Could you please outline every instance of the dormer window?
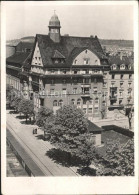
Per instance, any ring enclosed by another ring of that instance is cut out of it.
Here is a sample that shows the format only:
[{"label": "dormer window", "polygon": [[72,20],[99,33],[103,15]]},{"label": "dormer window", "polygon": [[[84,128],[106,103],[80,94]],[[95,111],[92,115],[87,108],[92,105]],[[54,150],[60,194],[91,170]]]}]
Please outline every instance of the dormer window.
[{"label": "dormer window", "polygon": [[58,63],[59,62],[58,59],[54,59],[56,60],[53,62]]},{"label": "dormer window", "polygon": [[116,70],[117,68],[116,64],[113,64],[111,68],[112,70]]},{"label": "dormer window", "polygon": [[84,65],[88,65],[89,63],[89,58],[85,58],[84,61]]},{"label": "dormer window", "polygon": [[123,64],[121,65],[120,66],[120,70],[124,70],[125,69],[125,65]]},{"label": "dormer window", "polygon": [[131,66],[130,64],[128,67],[128,68],[130,71],[132,67]]}]

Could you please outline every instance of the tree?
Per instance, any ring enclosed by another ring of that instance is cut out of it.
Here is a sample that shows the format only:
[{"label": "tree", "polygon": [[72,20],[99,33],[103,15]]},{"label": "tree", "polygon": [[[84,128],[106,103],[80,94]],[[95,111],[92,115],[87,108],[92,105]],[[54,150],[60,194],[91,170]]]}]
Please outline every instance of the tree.
[{"label": "tree", "polygon": [[11,106],[17,111],[18,111],[18,108],[20,103],[22,99],[19,97],[15,97],[11,102]]},{"label": "tree", "polygon": [[27,123],[27,118],[28,118],[30,114],[31,116],[34,112],[34,106],[33,101],[25,99],[22,99],[19,104],[18,108],[19,112],[22,112],[26,117],[26,121]]},{"label": "tree", "polygon": [[50,122],[48,121],[45,125],[45,129],[46,127],[47,131],[51,136],[51,143],[63,151],[65,151],[71,154],[71,156],[75,156],[81,159],[81,161],[85,164],[83,165],[89,166],[93,158],[93,154],[95,151],[94,145],[90,140],[90,134],[88,131],[88,122],[87,120],[84,116],[84,114],[81,110],[76,108],[75,106],[71,106],[67,105],[68,106],[64,106],[58,110],[54,120]]},{"label": "tree", "polygon": [[97,163],[99,164],[100,163],[102,167],[97,170],[97,175],[103,175],[108,176],[106,175],[113,176],[125,176],[123,175],[129,176],[133,176],[134,174],[134,143],[133,139],[131,139],[125,144],[119,144],[119,142],[115,143],[113,141],[109,144],[107,145],[106,154],[103,156],[99,156],[98,159]]},{"label": "tree", "polygon": [[44,125],[46,121],[47,118],[51,116],[53,116],[53,111],[50,109],[45,107],[41,107],[38,112],[36,118],[36,124],[40,127],[44,127]]}]

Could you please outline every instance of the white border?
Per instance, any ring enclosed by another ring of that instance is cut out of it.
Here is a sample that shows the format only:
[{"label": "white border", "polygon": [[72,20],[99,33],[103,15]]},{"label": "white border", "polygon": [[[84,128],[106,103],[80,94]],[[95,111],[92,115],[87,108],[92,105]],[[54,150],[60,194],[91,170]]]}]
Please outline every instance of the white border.
[{"label": "white border", "polygon": [[[105,1],[107,2],[101,1],[96,2],[90,1],[75,1],[77,2],[71,1],[72,2],[67,1],[61,2],[57,1],[53,2],[48,2],[44,1],[40,2],[32,1],[34,2],[9,2],[1,2],[2,10],[1,14],[2,16],[2,23],[1,21],[2,28],[1,33],[2,31],[1,46],[2,49],[1,54],[1,76],[2,80],[1,91],[1,111],[2,121],[1,125],[2,133],[2,178],[2,194],[6,195],[13,194],[55,194],[137,194],[138,186],[138,5],[136,1],[122,1],[118,2],[114,1]],[[6,116],[5,107],[6,103],[5,90],[5,56],[5,33],[5,20],[6,22],[5,13],[5,6],[7,3],[12,5],[17,3],[22,5],[23,4],[27,4],[28,6],[61,5],[122,5],[134,5],[135,12],[134,19],[134,29],[135,57],[135,63],[134,68],[135,72],[134,81],[134,86],[135,96],[134,100],[135,104],[135,125],[134,123],[135,131],[135,146],[136,150],[135,165],[135,171],[136,173],[134,177],[47,177],[43,178],[39,177],[35,178],[13,178],[6,177],[6,146],[5,142],[6,138]]]}]

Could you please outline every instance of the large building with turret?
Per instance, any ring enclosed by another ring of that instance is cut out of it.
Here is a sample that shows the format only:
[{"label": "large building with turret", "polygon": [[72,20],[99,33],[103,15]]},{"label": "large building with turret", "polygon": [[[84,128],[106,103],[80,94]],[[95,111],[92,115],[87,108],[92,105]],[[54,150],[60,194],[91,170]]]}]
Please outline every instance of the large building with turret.
[{"label": "large building with turret", "polygon": [[[83,37],[75,37],[67,35],[62,36],[60,32],[61,26],[57,15],[55,13],[49,21],[48,30],[48,35],[37,34],[35,40],[32,51],[27,50],[24,54],[24,58],[20,67],[16,67],[13,71],[18,71],[18,75],[20,79],[20,89],[24,89],[25,96],[33,100],[36,112],[42,105],[53,109],[54,113],[63,105],[74,105],[82,109],[89,120],[102,119],[110,116],[114,109],[121,109],[121,106],[128,102],[117,95],[122,89],[122,85],[124,90],[133,87],[133,79],[128,75],[133,75],[133,62],[129,61],[125,63],[121,61],[116,65],[112,60],[110,61],[103,51],[101,45],[97,36]],[[11,65],[7,57],[7,77],[9,78],[10,73],[9,68]],[[124,79],[126,79],[126,84],[124,84]],[[128,91],[133,92],[133,88]],[[14,58],[12,55],[9,59]],[[9,79],[7,82],[10,83]]]}]

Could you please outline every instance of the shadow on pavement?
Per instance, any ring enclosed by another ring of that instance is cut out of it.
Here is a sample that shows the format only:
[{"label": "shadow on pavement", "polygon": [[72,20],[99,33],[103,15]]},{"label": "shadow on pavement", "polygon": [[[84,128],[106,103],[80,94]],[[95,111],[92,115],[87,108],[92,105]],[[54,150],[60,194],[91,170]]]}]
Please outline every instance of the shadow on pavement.
[{"label": "shadow on pavement", "polygon": [[40,139],[44,140],[44,135],[42,134],[40,135],[35,136],[36,138],[40,140]]},{"label": "shadow on pavement", "polygon": [[24,115],[20,116],[21,115],[17,116],[16,117],[16,118],[21,119],[25,119],[25,116]]},{"label": "shadow on pavement", "polygon": [[33,125],[32,124],[31,122],[27,120],[28,121],[24,120],[26,121],[20,121],[21,124],[29,125]]}]

